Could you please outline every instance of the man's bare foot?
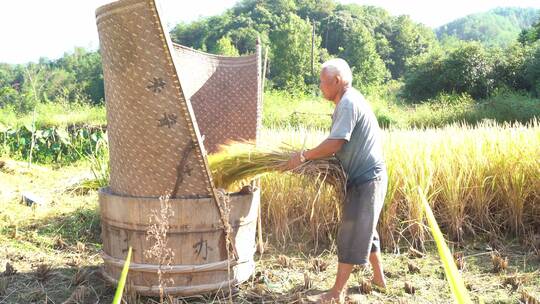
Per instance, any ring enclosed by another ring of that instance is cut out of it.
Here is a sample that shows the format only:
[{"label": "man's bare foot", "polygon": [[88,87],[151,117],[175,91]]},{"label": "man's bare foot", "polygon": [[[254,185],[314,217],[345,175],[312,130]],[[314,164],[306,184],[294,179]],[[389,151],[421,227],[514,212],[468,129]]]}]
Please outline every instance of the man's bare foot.
[{"label": "man's bare foot", "polygon": [[386,289],[386,281],[384,280],[380,281],[372,280],[372,285],[376,286],[378,288],[382,289]]},{"label": "man's bare foot", "polygon": [[309,302],[313,303],[322,304],[339,304],[344,303],[345,298],[343,293],[338,292],[331,290],[330,290],[326,292],[318,295],[312,296],[310,296],[307,298]]}]

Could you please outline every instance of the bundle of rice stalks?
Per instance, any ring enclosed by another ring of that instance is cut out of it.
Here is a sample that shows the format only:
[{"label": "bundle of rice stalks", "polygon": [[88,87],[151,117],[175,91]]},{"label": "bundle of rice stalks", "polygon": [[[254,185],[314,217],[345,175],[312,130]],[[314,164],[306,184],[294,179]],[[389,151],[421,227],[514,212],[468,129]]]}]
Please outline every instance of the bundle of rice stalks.
[{"label": "bundle of rice stalks", "polygon": [[279,255],[277,261],[277,262],[281,267],[288,268],[292,267],[292,259],[285,255]]},{"label": "bundle of rice stalks", "polygon": [[[291,154],[299,150],[289,146],[283,146],[278,150],[265,147],[256,146],[252,143],[248,142],[234,142],[221,147],[220,152],[209,156],[209,164],[216,187],[223,188],[230,191],[241,186],[253,179],[272,172],[286,172],[286,165],[291,156]],[[337,159],[333,157],[331,158],[307,161],[296,168],[290,171],[291,172],[299,175],[303,178],[313,179],[317,182],[327,184],[333,186],[339,197],[343,198],[345,194],[346,178],[345,172]]]},{"label": "bundle of rice stalks", "polygon": [[508,257],[503,257],[497,252],[491,254],[491,258],[493,266],[493,272],[498,273],[502,271],[505,271],[508,267]]},{"label": "bundle of rice stalks", "polygon": [[411,262],[408,262],[408,267],[409,273],[420,273],[420,268],[415,264]]},{"label": "bundle of rice stalks", "polygon": [[312,279],[310,277],[308,272],[304,272],[304,290],[308,290],[312,289],[314,284],[313,283]]},{"label": "bundle of rice stalks", "polygon": [[315,273],[320,273],[326,271],[329,265],[326,261],[320,258],[316,258],[312,260],[312,266]]},{"label": "bundle of rice stalks", "polygon": [[220,188],[229,189],[242,183],[267,173],[283,170],[286,163],[289,159],[290,153],[274,151],[268,149],[256,148],[253,144],[246,142],[237,142],[227,145],[221,146],[219,152],[208,157],[209,165],[211,169],[215,185]]},{"label": "bundle of rice stalks", "polygon": [[463,252],[456,252],[453,254],[454,260],[454,261],[459,271],[460,270],[464,270],[465,266],[465,261]]},{"label": "bundle of rice stalks", "polygon": [[72,304],[85,303],[85,299],[87,298],[91,291],[89,287],[83,285],[79,285],[73,292],[68,299],[61,304]]},{"label": "bundle of rice stalks", "polygon": [[373,290],[371,281],[370,281],[366,279],[362,279],[360,283],[359,289],[362,294],[371,294]]},{"label": "bundle of rice stalks", "polygon": [[503,286],[510,286],[514,291],[518,289],[518,287],[522,285],[523,283],[523,278],[515,274],[514,275],[506,276],[503,279]]},{"label": "bundle of rice stalks", "polygon": [[51,278],[53,274],[53,270],[51,266],[47,264],[40,264],[35,267],[35,275],[39,282],[44,282]]},{"label": "bundle of rice stalks", "polygon": [[78,268],[77,271],[71,279],[71,284],[75,286],[77,286],[81,285],[89,280],[89,278],[92,273],[93,272],[80,268]]},{"label": "bundle of rice stalks", "polygon": [[408,250],[408,254],[409,258],[422,258],[426,255],[425,254],[419,251],[413,247],[411,245]]},{"label": "bundle of rice stalks", "polygon": [[3,276],[7,276],[5,277],[11,276],[17,273],[17,270],[8,262],[6,262],[5,271],[0,274]]},{"label": "bundle of rice stalks", "polygon": [[404,285],[405,292],[412,295],[415,294],[416,290],[416,287],[411,283],[407,281],[406,281]]}]

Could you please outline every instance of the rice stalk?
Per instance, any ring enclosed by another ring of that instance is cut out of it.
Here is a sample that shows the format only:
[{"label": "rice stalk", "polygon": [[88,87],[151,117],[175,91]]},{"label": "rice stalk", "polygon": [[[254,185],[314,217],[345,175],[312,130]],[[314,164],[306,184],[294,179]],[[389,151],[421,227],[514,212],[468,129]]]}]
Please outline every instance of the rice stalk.
[{"label": "rice stalk", "polygon": [[439,191],[437,195],[438,202],[444,202],[442,212],[446,214],[444,221],[451,239],[461,242],[463,238],[466,216],[466,209],[468,205],[471,188],[471,180],[472,174],[469,163],[471,159],[465,155],[456,155],[457,150],[462,145],[466,145],[466,140],[462,138],[458,140],[450,138],[450,143],[439,146],[440,150],[434,154],[437,156],[455,155],[455,161],[450,162],[438,161],[439,165],[435,170],[435,182],[438,186]]},{"label": "rice stalk", "polygon": [[[337,158],[331,158],[307,161],[293,170],[286,170],[285,167],[293,152],[298,150],[292,145],[279,144],[280,149],[256,146],[248,142],[236,142],[222,147],[219,153],[209,156],[209,162],[214,180],[216,186],[232,191],[237,190],[255,178],[263,177],[262,182],[263,194],[262,201],[269,201],[269,208],[274,202],[281,204],[288,201],[287,208],[282,209],[274,208],[261,211],[274,221],[273,226],[277,228],[276,234],[283,243],[298,236],[296,231],[291,228],[291,224],[303,224],[311,234],[315,251],[319,248],[319,240],[331,240],[335,231],[329,227],[336,227],[336,222],[340,217],[341,204],[344,199],[346,190],[346,175]],[[298,213],[302,215],[293,217],[289,215]],[[280,189],[273,192],[269,189]],[[321,213],[332,216],[328,217]]]},{"label": "rice stalk", "polygon": [[131,245],[128,250],[127,256],[122,269],[120,279],[119,277],[118,283],[113,300],[112,304],[120,304],[122,299],[124,288],[127,278],[129,270],[129,266],[131,261],[132,249]]},{"label": "rice stalk", "polygon": [[[222,146],[220,152],[209,156],[209,164],[212,171],[212,175],[216,186],[225,189],[230,190],[242,183],[246,183],[255,178],[274,172],[287,172],[285,167],[293,152],[298,151],[289,146],[282,146],[280,150],[275,150],[256,146],[252,143],[246,142],[233,142],[226,146]],[[344,171],[339,162],[335,157],[325,159],[311,160],[304,163],[289,172],[297,174],[303,178],[307,178],[320,184],[320,183],[331,185],[335,189],[340,200],[344,199],[346,188],[346,176]],[[313,209],[310,215],[313,218]],[[319,195],[322,188],[319,188]]]},{"label": "rice stalk", "polygon": [[6,295],[9,285],[10,282],[9,282],[8,278],[2,277],[0,277],[0,297]]},{"label": "rice stalk", "polygon": [[459,272],[454,262],[453,257],[444,239],[444,237],[439,227],[427,200],[424,192],[418,187],[418,192],[422,200],[422,206],[424,211],[433,237],[436,243],[438,250],[452,294],[456,302],[460,304],[463,303],[472,303],[468,294],[467,290]]},{"label": "rice stalk", "polygon": [[[400,230],[400,217],[398,216],[402,199],[399,191],[403,184],[403,179],[399,173],[398,168],[395,164],[395,159],[399,157],[396,153],[390,155],[386,155],[387,161],[387,173],[389,182],[388,182],[384,205],[381,211],[377,229],[379,233],[381,242],[389,248],[399,248],[399,244],[398,244],[400,236],[397,232]],[[387,147],[389,141],[385,141]]]},{"label": "rice stalk", "polygon": [[[411,136],[411,134],[406,134],[412,142],[408,142],[400,139],[398,149],[393,153],[397,153],[402,162],[397,165],[397,174],[403,177],[403,183],[400,187],[399,191],[406,203],[402,207],[404,212],[403,216],[408,225],[406,228],[409,235],[409,239],[413,248],[424,251],[425,233],[423,223],[423,215],[421,198],[416,189],[419,186],[428,191],[432,190],[434,170],[433,158],[434,150],[433,146],[425,146],[425,148],[420,150],[409,149],[409,144],[420,144],[421,138]],[[401,134],[397,133],[392,135],[398,137]],[[430,136],[428,131],[426,135]]]},{"label": "rice stalk", "polygon": [[157,262],[159,267],[157,272],[158,278],[158,285],[160,298],[160,302],[162,304],[166,296],[165,291],[166,287],[174,284],[174,280],[171,278],[166,278],[163,271],[169,268],[176,253],[169,247],[169,240],[168,233],[170,229],[171,219],[174,215],[174,214],[168,194],[159,198],[160,204],[160,208],[156,210],[152,210],[149,219],[149,226],[146,232],[146,240],[153,242],[152,246],[144,251],[144,256],[149,260]]}]

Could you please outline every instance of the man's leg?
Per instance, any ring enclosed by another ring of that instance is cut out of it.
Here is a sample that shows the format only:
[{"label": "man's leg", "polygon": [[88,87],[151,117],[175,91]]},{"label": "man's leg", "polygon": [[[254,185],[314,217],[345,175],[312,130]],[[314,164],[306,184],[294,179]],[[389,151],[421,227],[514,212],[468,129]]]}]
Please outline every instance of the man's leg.
[{"label": "man's leg", "polygon": [[[321,303],[339,303],[342,301],[349,277],[352,272],[354,265],[342,263],[338,263],[338,268],[336,276],[336,280],[334,286],[327,292],[321,296]],[[386,281],[385,281],[381,257],[380,252],[376,251],[370,253],[369,259],[372,266],[374,275],[373,279],[373,283],[379,287],[386,288]]]},{"label": "man's leg", "polygon": [[369,256],[369,260],[372,266],[373,272],[373,276],[372,283],[376,285],[381,288],[386,288],[386,281],[384,275],[381,256],[380,251],[380,247],[381,249],[379,234],[375,228],[372,244],[371,251]]},{"label": "man's leg", "polygon": [[381,256],[380,252],[376,251],[377,252],[371,252],[369,258],[371,264],[373,269],[373,278],[372,283],[382,288],[386,288],[386,281],[384,275]]},{"label": "man's leg", "polygon": [[369,261],[374,265],[374,273],[376,273],[378,281],[373,280],[380,286],[380,281],[384,281],[380,254],[373,259],[370,253],[373,243],[377,249],[373,252],[378,252],[380,248],[376,226],[382,207],[386,190],[386,178],[380,178],[364,184],[347,188],[347,195],[345,199],[340,227],[337,238],[338,256],[339,261],[335,284],[332,289],[323,295],[320,302],[323,303],[341,303],[346,288],[346,284],[355,264],[364,265]]},{"label": "man's leg", "polygon": [[328,291],[322,295],[320,299],[321,299],[320,303],[342,303],[345,295],[345,291],[347,284],[347,282],[353,269],[354,265],[342,263],[338,263],[338,267],[336,276],[336,280],[334,286]]}]

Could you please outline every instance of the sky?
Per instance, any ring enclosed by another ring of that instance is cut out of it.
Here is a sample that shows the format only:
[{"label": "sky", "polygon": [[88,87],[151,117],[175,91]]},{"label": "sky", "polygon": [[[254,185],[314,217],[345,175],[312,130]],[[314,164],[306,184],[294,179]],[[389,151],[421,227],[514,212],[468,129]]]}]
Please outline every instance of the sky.
[{"label": "sky", "polygon": [[[66,52],[72,52],[75,47],[82,47],[90,49],[97,49],[99,44],[95,20],[95,8],[112,1],[110,0],[8,0],[3,3],[0,8],[0,62],[13,63],[25,63],[31,61],[37,62],[40,57],[55,59],[60,57]],[[385,8],[393,15],[409,15],[414,20],[434,28],[469,14],[486,11],[493,8],[509,6],[510,1],[506,0],[433,0],[429,1],[421,0],[398,1],[394,0],[337,0],[342,3],[355,3],[363,5],[373,5]],[[222,13],[226,9],[234,6],[237,0],[199,0],[195,1],[175,0],[159,0],[158,2],[164,15],[163,20],[169,29],[180,21],[189,22],[204,16],[210,16]],[[540,0],[513,0],[510,6],[540,8]]]}]

